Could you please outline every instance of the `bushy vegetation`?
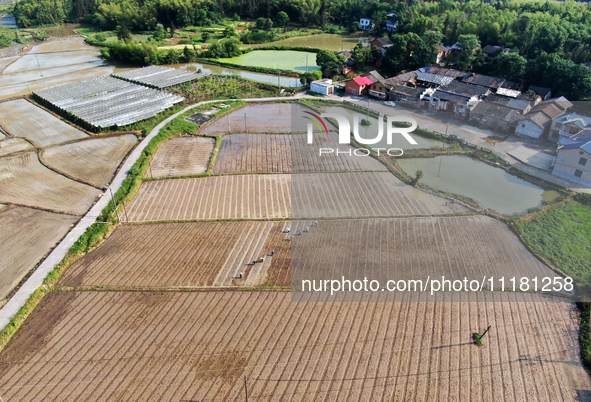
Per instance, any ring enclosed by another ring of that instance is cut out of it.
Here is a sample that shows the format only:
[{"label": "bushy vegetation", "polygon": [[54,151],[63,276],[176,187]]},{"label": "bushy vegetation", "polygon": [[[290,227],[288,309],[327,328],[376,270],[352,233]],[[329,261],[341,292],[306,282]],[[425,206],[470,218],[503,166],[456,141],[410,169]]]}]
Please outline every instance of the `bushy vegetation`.
[{"label": "bushy vegetation", "polygon": [[172,89],[171,91],[184,97],[190,102],[198,102],[206,100],[235,97],[242,98],[257,98],[268,97],[277,95],[276,89],[272,86],[243,79],[238,77],[228,76],[217,76],[211,75],[198,80],[184,84]]},{"label": "bushy vegetation", "polygon": [[573,277],[575,281],[591,289],[591,268],[588,263],[591,259],[591,208],[578,202],[575,198],[551,207],[529,222],[516,222],[515,225],[524,240],[532,249],[535,253],[549,260],[566,274]]}]

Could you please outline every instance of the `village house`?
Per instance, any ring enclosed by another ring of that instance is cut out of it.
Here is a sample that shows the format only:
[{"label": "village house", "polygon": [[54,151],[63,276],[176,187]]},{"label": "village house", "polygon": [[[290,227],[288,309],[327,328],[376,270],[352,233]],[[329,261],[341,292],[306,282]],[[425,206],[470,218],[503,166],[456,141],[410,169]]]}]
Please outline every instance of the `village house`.
[{"label": "village house", "polygon": [[373,24],[371,19],[369,18],[360,18],[360,26],[361,30],[369,30],[373,29]]},{"label": "village house", "polygon": [[398,24],[398,16],[395,12],[387,14],[387,18],[385,30],[388,32],[394,32],[397,30]]},{"label": "village house", "polygon": [[334,92],[334,88],[333,81],[330,79],[322,79],[320,80],[316,80],[311,82],[310,87],[310,91],[321,94],[326,96],[327,95],[331,94]]},{"label": "village house", "polygon": [[367,77],[357,77],[345,82],[345,93],[357,96],[362,96],[367,93],[366,88],[367,87],[374,83]]},{"label": "village house", "polygon": [[506,82],[505,78],[494,77],[476,73],[470,73],[462,78],[462,82],[471,84],[478,85],[490,88],[497,89],[502,87],[502,84]]},{"label": "village house", "polygon": [[491,58],[495,58],[496,57],[502,53],[508,53],[510,49],[508,48],[504,48],[500,46],[490,45],[488,45],[483,48],[482,49],[483,53],[487,56]]},{"label": "village house", "polygon": [[387,37],[381,37],[383,38],[378,38],[370,42],[370,47],[374,48],[374,46],[379,48],[383,56],[386,52],[389,47],[393,46],[393,42]]},{"label": "village house", "polygon": [[508,133],[510,128],[511,123],[514,117],[520,113],[516,110],[499,104],[482,101],[476,104],[470,112],[470,120],[500,132]]},{"label": "village house", "polygon": [[395,84],[390,91],[390,100],[396,102],[404,102],[408,105],[414,107],[419,108],[428,101],[422,99],[425,98],[432,93],[433,89],[416,88]]},{"label": "village house", "polygon": [[559,142],[562,137],[570,138],[583,131],[591,128],[591,117],[582,115],[577,113],[567,113],[553,118],[549,132],[548,139],[552,141]]},{"label": "village house", "polygon": [[542,102],[532,108],[525,115],[516,117],[513,122],[515,126],[515,135],[520,136],[528,136],[534,138],[542,138],[548,134],[552,120],[553,119],[563,114],[569,105],[559,98],[557,102],[551,100],[549,101]]},{"label": "village house", "polygon": [[553,168],[552,174],[577,182],[586,186],[591,187],[591,138],[586,137],[567,145],[562,145],[558,148],[557,155]]},{"label": "village house", "polygon": [[550,98],[551,94],[551,89],[549,88],[531,85],[528,87],[528,91],[532,91],[537,94],[541,96],[542,100],[547,100]]}]

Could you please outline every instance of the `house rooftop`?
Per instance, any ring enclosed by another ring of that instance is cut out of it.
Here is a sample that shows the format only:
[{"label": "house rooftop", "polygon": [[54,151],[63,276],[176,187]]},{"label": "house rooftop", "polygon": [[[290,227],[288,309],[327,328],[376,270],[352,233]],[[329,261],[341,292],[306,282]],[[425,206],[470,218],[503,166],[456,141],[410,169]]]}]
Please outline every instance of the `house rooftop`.
[{"label": "house rooftop", "polygon": [[513,98],[517,98],[521,93],[520,91],[511,89],[503,88],[498,88],[496,93],[499,95],[500,95]]},{"label": "house rooftop", "polygon": [[420,72],[419,72],[417,76],[417,80],[431,83],[439,85],[446,85],[453,81],[455,79],[452,77],[448,77],[430,73]]},{"label": "house rooftop", "polygon": [[397,84],[393,86],[392,91],[393,92],[397,94],[402,95],[409,97],[415,98],[419,98],[420,96],[424,91],[424,89],[408,87],[409,86],[397,85]]},{"label": "house rooftop", "polygon": [[591,138],[585,137],[587,138],[581,138],[577,140],[576,140],[572,143],[564,145],[563,146],[559,148],[559,150],[566,149],[575,149],[579,148],[585,151],[590,154],[591,154]]},{"label": "house rooftop", "polygon": [[530,85],[528,88],[528,90],[530,90],[542,96],[543,97],[545,97],[551,94],[551,89],[549,88],[538,86]]},{"label": "house rooftop", "polygon": [[486,94],[490,91],[488,88],[482,86],[469,84],[455,80],[453,80],[448,84],[439,88],[444,91],[470,97],[478,96],[482,96]]},{"label": "house rooftop", "polygon": [[441,75],[443,76],[455,78],[461,78],[465,76],[469,73],[454,69],[441,67],[432,67],[426,72],[433,74]]},{"label": "house rooftop", "polygon": [[548,116],[541,112],[536,112],[534,113],[529,113],[525,115],[518,115],[514,116],[513,121],[518,121],[529,120],[541,128],[544,128],[551,120]]},{"label": "house rooftop", "polygon": [[365,77],[367,77],[372,80],[372,83],[385,80],[386,79],[375,70],[374,70],[365,75]]},{"label": "house rooftop", "polygon": [[357,77],[353,78],[353,81],[359,85],[370,85],[374,82],[369,78],[367,77]]},{"label": "house rooftop", "polygon": [[513,117],[519,113],[517,110],[506,107],[495,103],[483,102],[478,102],[472,110],[472,114],[479,114],[499,120],[507,121],[511,121]]},{"label": "house rooftop", "polygon": [[506,80],[505,78],[494,77],[480,74],[476,73],[471,73],[467,75],[462,79],[463,82],[493,88],[500,88],[501,86]]},{"label": "house rooftop", "polygon": [[583,115],[576,113],[568,113],[560,116],[554,119],[557,123],[558,122],[565,124],[574,124],[582,129],[587,128],[591,126],[591,117]]},{"label": "house rooftop", "polygon": [[393,42],[387,37],[380,37],[382,38],[378,38],[371,42],[377,42],[381,45],[379,46],[389,46],[393,45]]},{"label": "house rooftop", "polygon": [[441,99],[441,100],[453,102],[466,102],[470,100],[469,96],[462,95],[455,93],[445,91],[441,89],[437,89],[432,95],[432,97]]},{"label": "house rooftop", "polygon": [[541,112],[543,113],[552,119],[553,119],[559,116],[565,112],[562,110],[554,104],[553,103],[543,102],[532,108],[531,111],[532,113],[537,112]]}]

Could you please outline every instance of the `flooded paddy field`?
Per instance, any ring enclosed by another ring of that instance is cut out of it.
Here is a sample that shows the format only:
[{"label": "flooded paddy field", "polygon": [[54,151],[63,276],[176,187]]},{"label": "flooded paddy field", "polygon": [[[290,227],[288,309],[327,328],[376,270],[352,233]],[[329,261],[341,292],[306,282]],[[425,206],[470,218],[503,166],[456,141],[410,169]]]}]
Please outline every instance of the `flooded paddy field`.
[{"label": "flooded paddy field", "polygon": [[245,66],[253,66],[269,68],[275,68],[283,70],[291,70],[301,72],[317,70],[321,69],[316,63],[316,54],[310,52],[288,51],[281,51],[261,50],[248,53],[232,58],[221,58],[220,61]]}]

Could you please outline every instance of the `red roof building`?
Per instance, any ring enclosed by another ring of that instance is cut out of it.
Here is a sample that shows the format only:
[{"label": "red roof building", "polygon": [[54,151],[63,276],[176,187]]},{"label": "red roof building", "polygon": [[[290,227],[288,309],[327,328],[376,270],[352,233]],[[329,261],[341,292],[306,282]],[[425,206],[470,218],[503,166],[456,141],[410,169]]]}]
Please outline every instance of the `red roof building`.
[{"label": "red roof building", "polygon": [[371,79],[367,77],[357,77],[350,80],[345,83],[345,92],[349,94],[358,96],[365,95],[366,87],[373,83]]}]

